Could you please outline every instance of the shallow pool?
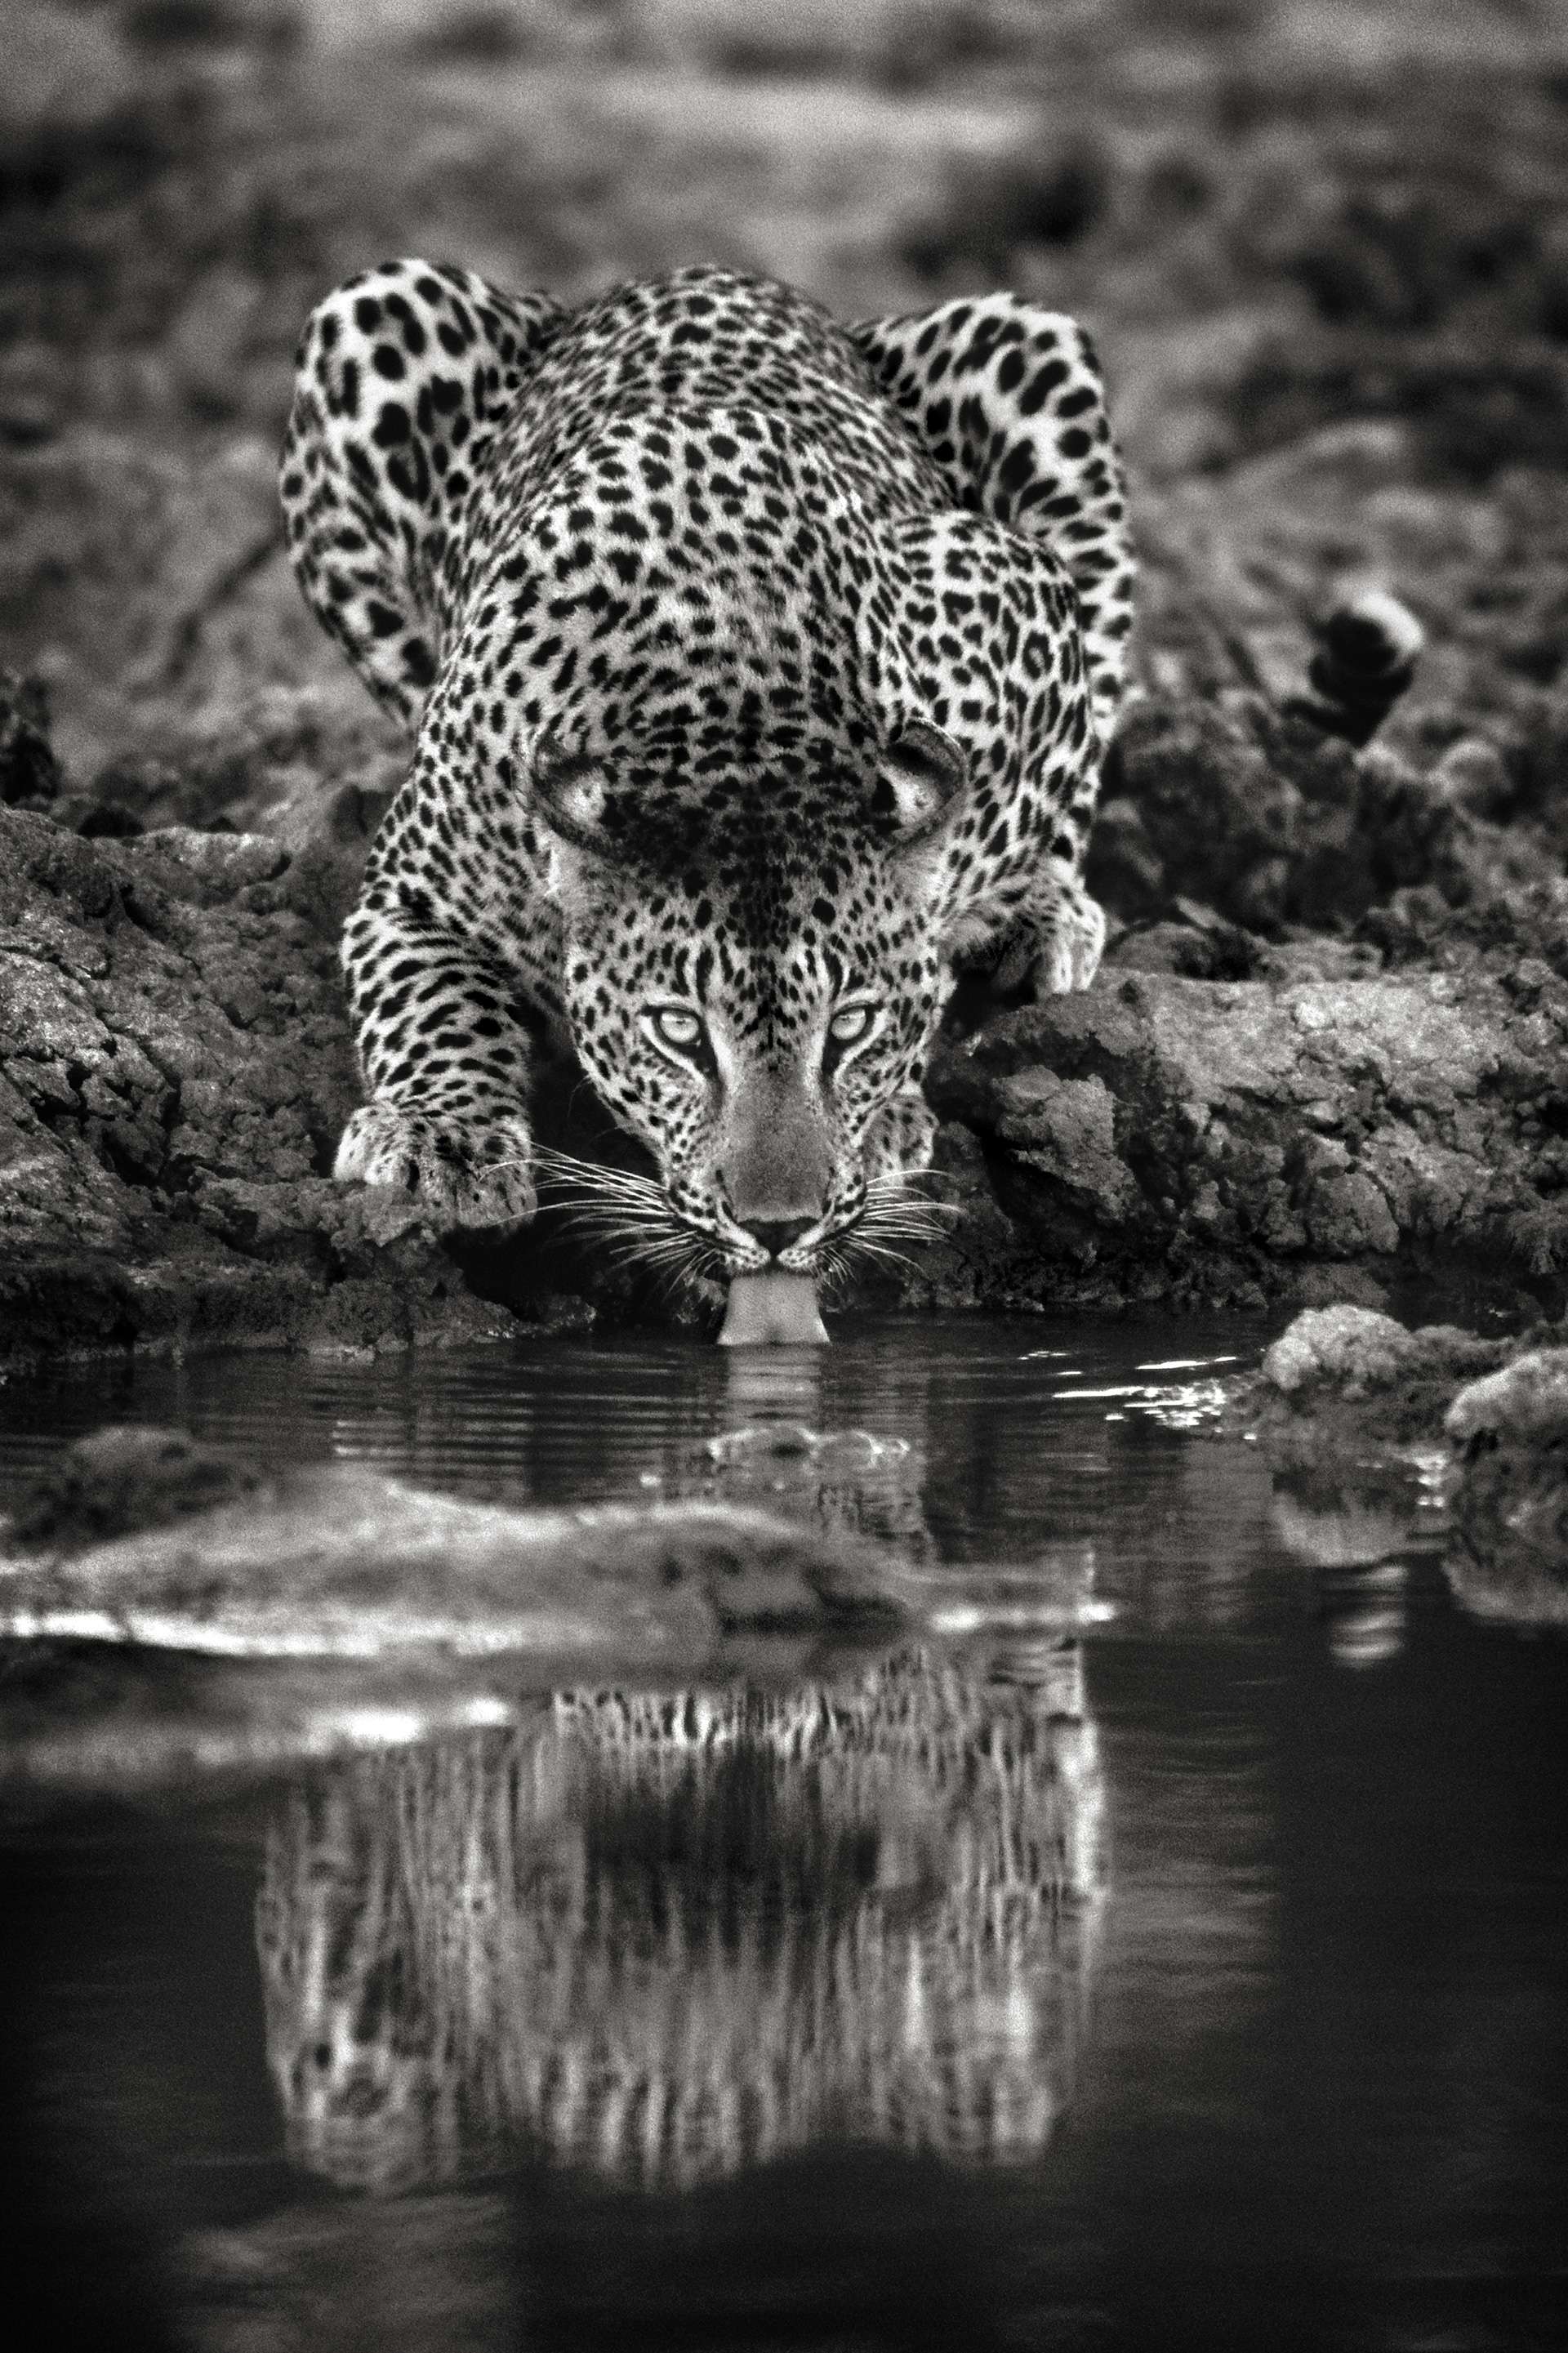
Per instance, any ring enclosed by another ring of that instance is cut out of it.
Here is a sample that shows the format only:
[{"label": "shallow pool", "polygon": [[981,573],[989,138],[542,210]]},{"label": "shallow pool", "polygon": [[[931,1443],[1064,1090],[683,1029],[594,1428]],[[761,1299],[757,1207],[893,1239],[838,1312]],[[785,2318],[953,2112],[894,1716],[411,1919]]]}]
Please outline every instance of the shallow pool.
[{"label": "shallow pool", "polygon": [[1254,1360],[1268,1332],[1236,1322],[1092,1325],[991,1319],[841,1329],[828,1352],[732,1352],[643,1335],[358,1366],[261,1356],[91,1373],[0,1388],[0,1504],[68,1438],[110,1419],[174,1422],[279,1459],[353,1457],[432,1487],[516,1503],[729,1494],[863,1529],[937,1573],[1008,1567],[1076,1583],[1100,1605],[1082,1636],[1000,1635],[952,1651],[910,1644],[820,1683],[530,1698],[507,1724],[268,1776],[0,1789],[0,2107],[14,2249],[44,2344],[417,2348],[1556,2347],[1568,2319],[1568,1930],[1560,1767],[1568,1651],[1463,1615],[1443,1579],[1438,1515],[1279,1489],[1250,1445],[1214,1436],[1215,1382]]}]

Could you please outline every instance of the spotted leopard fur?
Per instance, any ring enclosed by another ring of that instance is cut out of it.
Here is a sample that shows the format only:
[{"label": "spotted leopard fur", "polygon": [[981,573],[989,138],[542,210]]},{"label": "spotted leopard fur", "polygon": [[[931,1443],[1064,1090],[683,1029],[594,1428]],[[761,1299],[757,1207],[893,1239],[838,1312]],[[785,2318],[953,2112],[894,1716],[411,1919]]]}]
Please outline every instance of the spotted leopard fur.
[{"label": "spotted leopard fur", "polygon": [[307,598],[376,695],[414,737],[413,768],[376,840],[343,950],[368,1100],[342,1137],[338,1176],[409,1188],[458,1225],[521,1220],[535,1205],[529,1081],[542,1042],[569,1046],[614,1115],[647,1144],[659,1170],[658,1217],[717,1272],[815,1267],[877,1190],[928,1160],[933,1126],[920,1085],[955,961],[978,958],[1043,994],[1088,984],[1104,926],[1080,880],[1102,749],[1117,712],[1131,600],[1122,485],[1093,351],[1081,327],[1002,293],[913,316],[844,326],[786,286],[704,267],[617,289],[573,311],[445,265],[402,259],[354,278],[318,306],[304,339],[281,480],[291,552]]}]

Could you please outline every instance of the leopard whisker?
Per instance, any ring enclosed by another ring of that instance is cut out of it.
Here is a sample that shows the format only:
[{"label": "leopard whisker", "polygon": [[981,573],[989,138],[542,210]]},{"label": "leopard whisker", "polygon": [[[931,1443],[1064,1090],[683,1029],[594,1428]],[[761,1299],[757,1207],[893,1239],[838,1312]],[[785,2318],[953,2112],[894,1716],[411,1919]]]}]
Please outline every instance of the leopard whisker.
[{"label": "leopard whisker", "polygon": [[563,1223],[580,1229],[642,1234],[650,1238],[666,1230],[668,1221],[639,1205],[628,1205],[608,1202],[575,1205],[562,1213]]},{"label": "leopard whisker", "polygon": [[840,1243],[830,1241],[823,1247],[818,1261],[822,1273],[823,1290],[829,1303],[841,1296],[853,1280],[853,1263],[847,1250]]},{"label": "leopard whisker", "polygon": [[637,1269],[657,1276],[661,1293],[680,1287],[722,1267],[722,1256],[711,1243],[684,1229],[673,1216],[660,1184],[633,1172],[608,1170],[548,1147],[541,1155],[542,1186],[563,1198],[562,1224],[592,1234],[603,1250],[606,1266],[617,1271]]},{"label": "leopard whisker", "polygon": [[867,1184],[865,1215],[878,1219],[891,1213],[916,1217],[955,1218],[963,1216],[963,1204],[937,1199],[910,1189],[920,1177],[938,1176],[941,1172],[904,1172],[872,1179]]},{"label": "leopard whisker", "polygon": [[868,1249],[891,1246],[927,1247],[945,1238],[928,1229],[895,1227],[868,1229],[857,1236],[858,1245]]},{"label": "leopard whisker", "polygon": [[951,1229],[898,1221],[889,1221],[886,1223],[868,1224],[864,1229],[863,1239],[909,1242],[912,1244],[929,1244],[941,1242],[948,1239]]},{"label": "leopard whisker", "polygon": [[721,1265],[721,1256],[713,1246],[696,1236],[678,1231],[649,1256],[664,1259],[667,1267],[659,1284],[660,1295],[672,1295],[681,1288],[692,1284]]},{"label": "leopard whisker", "polygon": [[598,1170],[585,1165],[563,1168],[552,1162],[542,1159],[536,1162],[542,1188],[553,1194],[576,1195],[588,1198],[637,1202],[651,1209],[666,1210],[663,1187],[655,1181],[627,1172]]},{"label": "leopard whisker", "polygon": [[939,1236],[950,1223],[962,1218],[963,1213],[961,1205],[921,1201],[906,1198],[900,1201],[869,1204],[857,1224],[876,1231],[900,1232],[911,1238]]},{"label": "leopard whisker", "polygon": [[599,1253],[599,1263],[614,1271],[636,1265],[639,1266],[647,1262],[649,1254],[647,1243],[640,1237],[608,1237]]},{"label": "leopard whisker", "polygon": [[642,1185],[652,1185],[656,1180],[646,1172],[624,1168],[610,1163],[584,1158],[556,1145],[536,1141],[534,1147],[535,1155],[540,1161],[563,1170],[576,1172],[598,1178],[622,1179]]}]

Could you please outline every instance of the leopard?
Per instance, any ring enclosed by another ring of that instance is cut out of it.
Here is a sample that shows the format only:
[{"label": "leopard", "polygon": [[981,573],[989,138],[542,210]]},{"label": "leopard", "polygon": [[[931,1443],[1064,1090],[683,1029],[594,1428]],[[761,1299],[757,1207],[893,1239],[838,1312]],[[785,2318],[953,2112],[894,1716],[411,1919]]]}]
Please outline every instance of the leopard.
[{"label": "leopard", "polygon": [[853,1246],[885,1247],[931,1156],[935,1123],[921,1085],[959,973],[1031,1001],[1089,985],[1106,934],[1083,872],[1100,765],[1122,699],[1134,580],[1124,479],[1090,333],[1009,290],[848,322],[783,281],[700,263],[565,303],[545,290],[507,291],[456,264],[404,258],[356,274],[317,304],[301,341],[280,478],[289,550],[307,602],[412,745],[409,772],[377,831],[342,949],[365,1092],[337,1147],[337,1178],[400,1190],[445,1228],[521,1229],[560,1159],[534,1139],[533,1089],[551,1059],[574,1066],[643,1157],[597,1200],[605,1232],[680,1277],[820,1271]]}]

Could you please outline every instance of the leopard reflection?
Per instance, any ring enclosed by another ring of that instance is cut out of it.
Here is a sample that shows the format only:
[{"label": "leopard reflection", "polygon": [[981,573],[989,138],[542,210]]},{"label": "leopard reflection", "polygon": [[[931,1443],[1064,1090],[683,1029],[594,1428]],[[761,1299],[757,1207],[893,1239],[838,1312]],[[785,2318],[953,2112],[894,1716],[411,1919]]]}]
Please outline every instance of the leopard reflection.
[{"label": "leopard reflection", "polygon": [[457,2179],[518,2146],[619,2180],[680,2187],[833,2137],[968,2158],[1024,2158],[1042,2147],[1070,2090],[1085,2016],[1101,1883],[1101,1773],[1077,1646],[1047,1642],[968,1662],[913,1647],[842,1682],[792,1693],[563,1694],[525,1731],[483,1734],[342,1766],[287,1799],[272,1826],[257,1914],[268,2052],[295,2160],[342,2185],[386,2191]]}]

